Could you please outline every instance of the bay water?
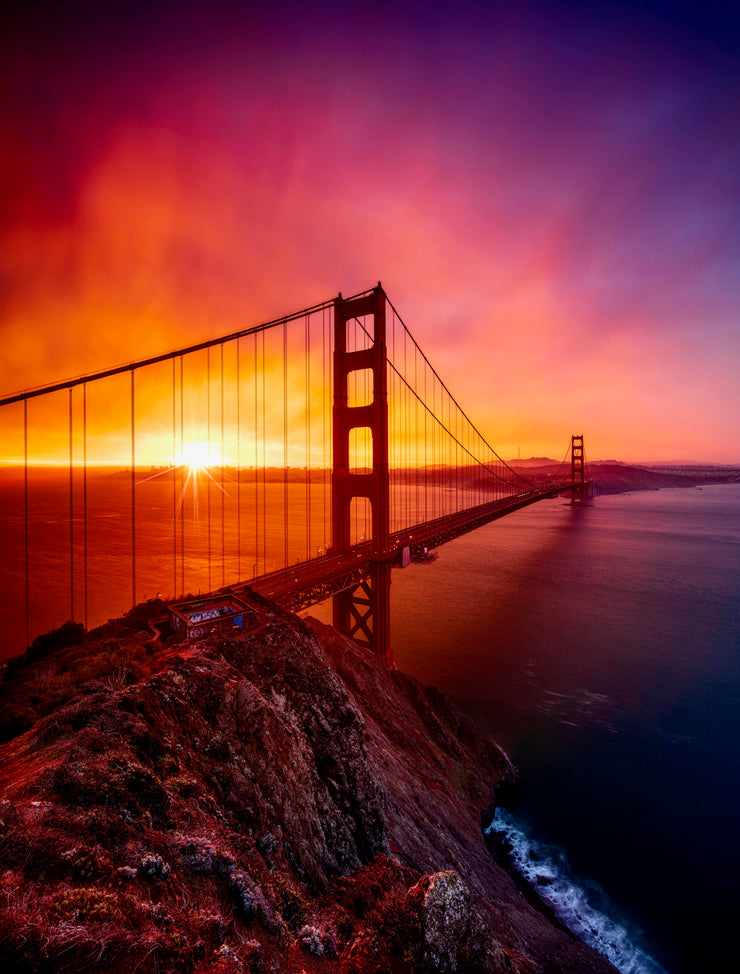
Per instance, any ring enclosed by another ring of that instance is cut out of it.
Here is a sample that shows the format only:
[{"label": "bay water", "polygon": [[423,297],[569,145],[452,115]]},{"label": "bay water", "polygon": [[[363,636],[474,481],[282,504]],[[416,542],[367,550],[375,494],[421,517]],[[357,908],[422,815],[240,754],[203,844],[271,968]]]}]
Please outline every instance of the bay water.
[{"label": "bay water", "polygon": [[561,500],[544,502],[509,516],[441,548],[439,561],[393,573],[392,639],[398,667],[447,692],[505,747],[523,775],[522,797],[517,807],[499,815],[492,828],[508,838],[514,863],[569,926],[625,972],[687,974],[731,969],[739,954],[734,943],[740,869],[740,484],[603,496],[581,509]]}]

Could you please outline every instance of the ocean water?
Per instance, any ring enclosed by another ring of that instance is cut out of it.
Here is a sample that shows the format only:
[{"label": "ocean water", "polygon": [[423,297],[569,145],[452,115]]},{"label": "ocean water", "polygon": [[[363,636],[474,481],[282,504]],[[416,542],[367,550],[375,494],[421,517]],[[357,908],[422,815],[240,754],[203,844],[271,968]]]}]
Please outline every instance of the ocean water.
[{"label": "ocean water", "polygon": [[684,974],[732,969],[740,868],[740,484],[601,497],[584,509],[573,509],[561,500],[540,503],[441,548],[439,562],[394,573],[392,638],[398,667],[446,691],[502,743],[523,774],[523,794],[517,807],[498,816],[492,828],[508,838],[514,863],[577,934],[603,951],[622,972]]}]

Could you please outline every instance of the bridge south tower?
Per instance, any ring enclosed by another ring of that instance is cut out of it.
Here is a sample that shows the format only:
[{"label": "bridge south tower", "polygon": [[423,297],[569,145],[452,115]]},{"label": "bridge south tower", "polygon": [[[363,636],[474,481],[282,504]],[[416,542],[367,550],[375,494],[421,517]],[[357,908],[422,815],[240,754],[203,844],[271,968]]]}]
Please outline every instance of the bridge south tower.
[{"label": "bridge south tower", "polygon": [[[390,594],[391,552],[389,532],[390,520],[386,319],[386,296],[379,283],[371,292],[356,298],[344,299],[339,294],[334,303],[334,364],[332,507],[332,550],[335,555],[347,553],[351,547],[351,508],[353,499],[366,497],[371,506],[372,558],[367,574],[354,586],[333,596],[333,624],[339,631],[364,645],[388,663],[392,662],[390,643]],[[352,471],[350,467],[350,437],[353,429],[367,428],[372,438],[372,467],[370,471]],[[362,405],[350,405],[348,395],[349,375],[367,369],[372,375],[372,401]],[[350,351],[347,347],[347,321],[364,318],[365,328],[370,337],[370,347]]]}]

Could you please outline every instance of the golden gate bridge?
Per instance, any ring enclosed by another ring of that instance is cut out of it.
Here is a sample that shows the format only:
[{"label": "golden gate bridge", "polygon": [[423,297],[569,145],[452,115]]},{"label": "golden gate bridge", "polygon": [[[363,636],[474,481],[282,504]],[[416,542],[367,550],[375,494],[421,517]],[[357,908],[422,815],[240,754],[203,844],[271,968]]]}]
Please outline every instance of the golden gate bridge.
[{"label": "golden gate bridge", "polygon": [[332,598],[334,626],[390,663],[390,585],[392,568],[423,557],[425,552],[528,505],[563,494],[582,505],[590,490],[582,435],[572,435],[561,468],[544,483],[529,480],[502,459],[457,402],[379,285],[348,298],[338,297],[278,319],[191,346],[0,399],[0,423],[5,457],[0,477],[3,492],[4,574],[0,589],[8,614],[15,613],[25,645],[47,625],[57,625],[66,618],[88,625],[105,621],[112,601],[131,607],[140,599],[252,589],[295,611]]}]

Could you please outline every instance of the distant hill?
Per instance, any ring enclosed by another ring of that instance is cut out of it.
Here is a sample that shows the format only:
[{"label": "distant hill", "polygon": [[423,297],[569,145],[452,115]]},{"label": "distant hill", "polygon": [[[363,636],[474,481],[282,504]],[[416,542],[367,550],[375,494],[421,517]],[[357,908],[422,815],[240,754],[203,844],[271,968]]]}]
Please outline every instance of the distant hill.
[{"label": "distant hill", "polygon": [[[676,487],[689,487],[713,483],[725,483],[740,482],[740,467],[693,466],[672,468],[668,466],[659,468],[629,464],[618,461],[602,461],[587,464],[588,476],[595,482],[597,494],[612,494],[640,490],[651,490]],[[533,459],[525,461],[511,461],[510,467],[535,486],[546,486],[556,478],[560,479],[569,472],[569,466],[545,459],[540,462]]]},{"label": "distant hill", "polygon": [[507,460],[506,462],[508,466],[515,468],[542,467],[542,466],[559,465],[558,461],[549,458],[541,457],[540,458],[532,457],[524,460],[520,458]]}]

